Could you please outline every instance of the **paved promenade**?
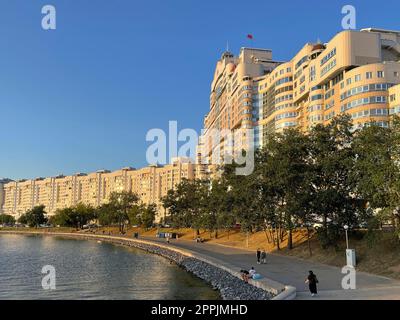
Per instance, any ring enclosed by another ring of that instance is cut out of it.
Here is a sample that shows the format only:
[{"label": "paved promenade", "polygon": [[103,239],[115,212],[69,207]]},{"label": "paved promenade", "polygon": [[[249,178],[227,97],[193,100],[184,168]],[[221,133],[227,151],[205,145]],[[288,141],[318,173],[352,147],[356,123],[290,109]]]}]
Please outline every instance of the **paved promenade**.
[{"label": "paved promenade", "polygon": [[[310,299],[307,286],[304,282],[309,270],[313,270],[318,277],[319,281],[319,296],[311,299],[327,299],[331,300],[344,299],[348,300],[371,299],[381,299],[400,300],[400,281],[361,272],[357,272],[357,290],[343,290],[341,286],[342,276],[340,268],[293,258],[272,254],[268,254],[267,259],[267,264],[259,266],[256,262],[256,257],[255,253],[248,251],[214,244],[202,243],[178,239],[170,241],[170,246],[180,248],[186,249],[218,259],[237,267],[237,270],[244,269],[249,269],[253,266],[263,276],[287,285],[291,285],[297,288],[297,299]],[[146,237],[140,237],[143,239],[166,244],[166,240],[162,239]]]}]

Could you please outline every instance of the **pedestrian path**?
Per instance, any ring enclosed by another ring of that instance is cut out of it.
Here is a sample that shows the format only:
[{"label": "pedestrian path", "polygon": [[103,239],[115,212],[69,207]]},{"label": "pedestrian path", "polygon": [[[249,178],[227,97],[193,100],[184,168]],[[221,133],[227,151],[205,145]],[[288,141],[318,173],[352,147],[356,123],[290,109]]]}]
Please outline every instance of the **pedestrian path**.
[{"label": "pedestrian path", "polygon": [[[341,285],[344,274],[341,273],[341,268],[336,267],[285,256],[270,254],[267,255],[267,264],[259,265],[256,262],[256,254],[246,250],[219,245],[178,239],[170,241],[170,246],[190,250],[226,262],[240,270],[255,267],[256,271],[265,277],[278,282],[296,287],[297,291],[297,299],[311,299],[309,295],[307,286],[304,281],[307,275],[309,270],[313,270],[319,280],[319,296],[312,299],[326,299],[338,300],[342,299],[351,300],[374,299],[396,299],[400,300],[400,281],[384,277],[361,272],[357,272],[356,284],[357,290],[343,290]],[[143,239],[166,244],[165,239],[161,239],[148,237],[143,237]]]}]

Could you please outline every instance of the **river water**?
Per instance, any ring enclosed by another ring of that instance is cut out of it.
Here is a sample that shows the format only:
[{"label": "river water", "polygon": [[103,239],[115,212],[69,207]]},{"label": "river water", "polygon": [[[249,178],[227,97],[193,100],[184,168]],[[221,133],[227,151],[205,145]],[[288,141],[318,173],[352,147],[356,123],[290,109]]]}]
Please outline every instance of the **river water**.
[{"label": "river water", "polygon": [[[67,239],[51,236],[38,236],[10,235],[0,235],[0,299],[100,299],[179,300],[188,300],[219,299],[219,294],[204,282],[171,263],[164,258],[136,249],[95,241]],[[53,266],[55,271],[55,290],[45,290],[42,286],[42,279],[48,274],[42,273],[43,266]]]}]

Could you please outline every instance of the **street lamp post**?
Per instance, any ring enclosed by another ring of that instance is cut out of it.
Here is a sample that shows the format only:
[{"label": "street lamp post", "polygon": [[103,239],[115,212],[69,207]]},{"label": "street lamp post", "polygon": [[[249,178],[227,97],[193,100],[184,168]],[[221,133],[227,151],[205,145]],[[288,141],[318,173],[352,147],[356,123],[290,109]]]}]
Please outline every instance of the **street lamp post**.
[{"label": "street lamp post", "polygon": [[346,238],[346,248],[349,249],[348,233],[348,229],[349,229],[348,225],[346,225],[344,226]]},{"label": "street lamp post", "polygon": [[349,226],[346,224],[344,227],[346,238],[346,258],[347,266],[355,268],[356,266],[356,261],[355,250],[351,249],[349,249],[349,245],[348,232]]}]

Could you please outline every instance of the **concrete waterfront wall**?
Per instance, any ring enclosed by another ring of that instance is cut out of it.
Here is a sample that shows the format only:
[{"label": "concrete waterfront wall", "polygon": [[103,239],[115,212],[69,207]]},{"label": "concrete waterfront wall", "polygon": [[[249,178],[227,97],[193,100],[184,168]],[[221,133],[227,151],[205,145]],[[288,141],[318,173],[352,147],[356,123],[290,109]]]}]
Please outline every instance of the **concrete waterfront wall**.
[{"label": "concrete waterfront wall", "polygon": [[219,290],[221,297],[225,300],[290,300],[296,298],[296,289],[290,286],[286,286],[278,282],[265,278],[258,280],[249,280],[249,283],[245,283],[241,278],[241,274],[236,269],[236,267],[225,262],[187,249],[182,249],[147,240],[128,238],[124,237],[101,235],[73,233],[44,232],[24,231],[0,231],[0,233],[17,234],[44,235],[58,236],[77,239],[102,241],[137,248],[155,254],[162,256],[174,262],[189,272],[211,284],[215,290]]}]

